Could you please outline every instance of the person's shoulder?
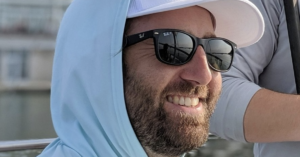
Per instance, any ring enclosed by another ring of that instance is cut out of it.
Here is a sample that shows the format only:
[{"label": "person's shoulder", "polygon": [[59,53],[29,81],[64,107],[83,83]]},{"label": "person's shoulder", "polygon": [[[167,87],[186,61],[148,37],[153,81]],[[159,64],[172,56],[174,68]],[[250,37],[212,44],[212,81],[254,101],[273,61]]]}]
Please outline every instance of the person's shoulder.
[{"label": "person's shoulder", "polygon": [[[282,0],[259,0],[264,5],[264,7],[268,8],[272,8],[279,11],[282,11],[284,7],[284,3],[283,5],[284,1]],[[254,1],[258,1],[258,0],[254,0]]]},{"label": "person's shoulder", "polygon": [[284,13],[284,4],[283,0],[250,0],[260,11],[262,15],[264,18],[266,26],[270,23],[270,27],[271,26],[273,25],[274,28],[278,26],[282,20]]},{"label": "person's shoulder", "polygon": [[282,10],[284,6],[283,2],[284,4],[283,0],[249,0],[254,4],[261,10],[262,8],[262,6],[265,10],[269,10],[267,9],[271,8],[279,10]]}]

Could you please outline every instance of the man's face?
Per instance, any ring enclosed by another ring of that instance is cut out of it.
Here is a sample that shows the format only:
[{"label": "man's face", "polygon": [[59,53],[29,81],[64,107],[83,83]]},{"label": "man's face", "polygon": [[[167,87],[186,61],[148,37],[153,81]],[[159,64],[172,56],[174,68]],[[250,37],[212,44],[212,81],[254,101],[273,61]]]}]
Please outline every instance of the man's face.
[{"label": "man's face", "polygon": [[[152,38],[128,47],[124,53],[124,79],[125,97],[128,114],[138,139],[149,155],[153,153],[169,156],[177,156],[187,151],[201,146],[207,139],[209,129],[209,118],[212,113],[221,90],[221,77],[220,73],[213,71],[209,68],[203,48],[199,46],[191,61],[183,65],[179,66],[168,65],[161,62],[155,56],[154,44]],[[154,29],[180,29],[201,38],[214,37],[214,30],[212,20],[209,12],[202,8],[195,6],[187,8],[160,13],[140,17],[133,20],[128,31],[128,35],[134,34]]]}]

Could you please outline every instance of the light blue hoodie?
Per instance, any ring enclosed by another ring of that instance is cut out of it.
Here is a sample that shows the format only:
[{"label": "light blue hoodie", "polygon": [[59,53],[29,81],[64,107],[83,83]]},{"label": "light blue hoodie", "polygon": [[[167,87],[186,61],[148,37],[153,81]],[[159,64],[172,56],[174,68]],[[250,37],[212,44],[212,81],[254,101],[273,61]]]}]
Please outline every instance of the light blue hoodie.
[{"label": "light blue hoodie", "polygon": [[51,94],[51,109],[53,122],[56,132],[59,137],[46,148],[39,157],[112,157],[116,156],[129,157],[142,157],[147,156],[137,138],[131,125],[127,114],[124,97],[123,86],[122,61],[122,40],[125,23],[130,0],[74,0],[66,12],[62,21],[58,35],[54,61]]}]

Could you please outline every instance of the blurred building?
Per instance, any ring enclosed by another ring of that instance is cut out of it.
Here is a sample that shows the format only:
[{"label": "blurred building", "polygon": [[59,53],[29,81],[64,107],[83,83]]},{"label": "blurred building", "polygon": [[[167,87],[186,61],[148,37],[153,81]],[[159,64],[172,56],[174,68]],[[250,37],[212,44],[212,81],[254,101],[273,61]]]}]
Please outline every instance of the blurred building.
[{"label": "blurred building", "polygon": [[50,88],[52,65],[55,43],[56,36],[61,19],[66,9],[72,0],[0,0],[0,91],[15,90],[49,90]]},{"label": "blurred building", "polygon": [[66,9],[73,0],[0,0],[0,141],[7,140],[29,139],[42,138],[49,138],[56,137],[51,120],[50,109],[50,90],[52,66],[56,37],[60,22]]}]

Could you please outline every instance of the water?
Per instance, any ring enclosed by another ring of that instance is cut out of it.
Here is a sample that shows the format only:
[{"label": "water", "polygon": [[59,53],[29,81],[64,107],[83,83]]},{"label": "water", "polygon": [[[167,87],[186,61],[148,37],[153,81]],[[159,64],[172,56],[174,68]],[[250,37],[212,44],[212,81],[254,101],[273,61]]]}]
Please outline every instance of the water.
[{"label": "water", "polygon": [[19,151],[3,152],[1,153],[0,151],[0,157],[35,157],[40,154],[42,150],[38,149],[33,149],[35,150],[29,150]]},{"label": "water", "polygon": [[50,112],[50,103],[49,99],[50,91],[9,91],[7,92],[0,92],[0,141],[15,140],[31,139],[48,138],[52,138],[56,137],[52,124]]}]

